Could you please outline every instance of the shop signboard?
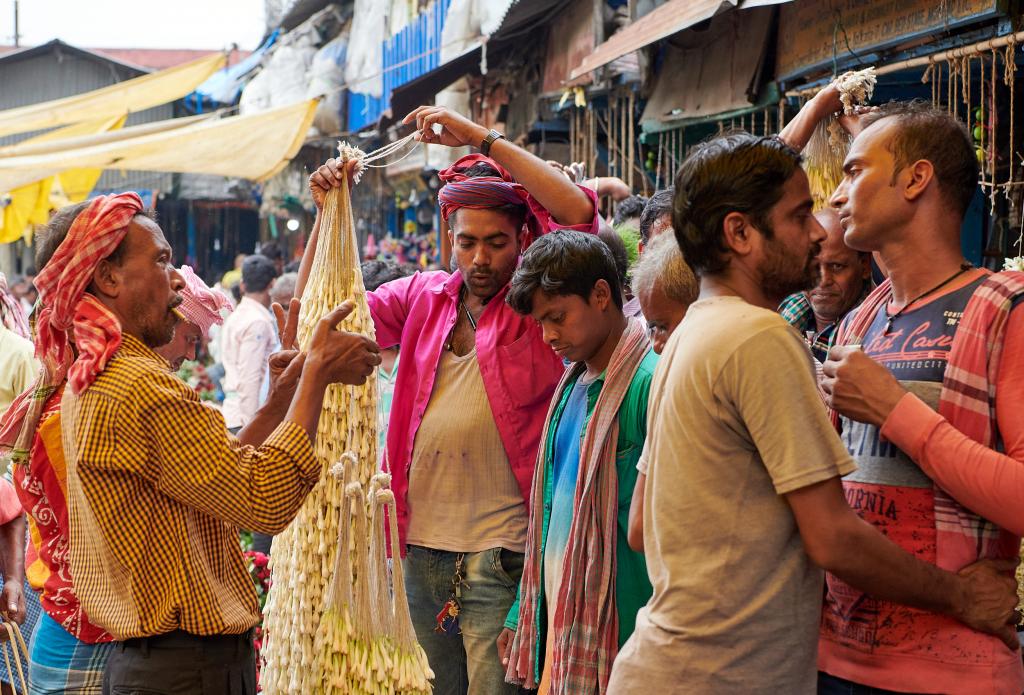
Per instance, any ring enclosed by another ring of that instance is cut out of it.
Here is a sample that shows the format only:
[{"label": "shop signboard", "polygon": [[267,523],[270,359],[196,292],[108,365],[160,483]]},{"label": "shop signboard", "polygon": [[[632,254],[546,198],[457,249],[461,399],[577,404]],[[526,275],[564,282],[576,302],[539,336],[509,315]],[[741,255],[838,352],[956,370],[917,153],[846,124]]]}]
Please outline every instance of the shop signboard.
[{"label": "shop signboard", "polygon": [[850,50],[861,55],[971,24],[1000,14],[1002,2],[997,0],[831,0],[800,0],[779,6],[777,79],[786,80],[831,65],[834,54],[841,59],[848,59]]}]

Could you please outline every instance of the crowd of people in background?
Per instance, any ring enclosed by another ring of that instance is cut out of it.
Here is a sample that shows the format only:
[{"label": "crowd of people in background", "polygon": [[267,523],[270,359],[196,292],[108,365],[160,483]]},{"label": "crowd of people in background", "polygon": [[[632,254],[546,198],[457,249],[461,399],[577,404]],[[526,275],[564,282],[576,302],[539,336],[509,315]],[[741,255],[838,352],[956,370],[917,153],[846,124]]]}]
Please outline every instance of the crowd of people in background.
[{"label": "crowd of people in background", "polygon": [[[321,321],[304,352],[294,337],[327,191],[352,184],[358,161],[328,161],[308,179],[318,216],[302,259],[288,264],[278,243],[266,243],[209,286],[188,266],[176,267],[161,229],[133,193],[102,197],[60,211],[36,241],[36,272],[0,283],[0,447],[11,459],[0,489],[0,612],[29,631],[32,693],[75,692],[211,692],[209,683],[234,683],[230,692],[256,693],[251,630],[260,617],[236,539],[243,528],[266,553],[321,473],[311,447],[326,385],[377,378],[381,467],[391,475],[410,616],[441,695],[640,693],[938,693],[1019,695],[1024,689],[1015,570],[1024,532],[1024,358],[1024,275],[975,269],[961,255],[960,225],[977,182],[978,163],[964,126],[947,113],[917,104],[893,104],[842,121],[854,138],[841,183],[825,209],[814,209],[800,152],[819,122],[841,110],[837,90],[822,90],[777,137],[725,132],[693,148],[669,187],[642,198],[616,179],[580,180],[578,168],[545,161],[444,107],[421,107],[405,118],[423,143],[480,149],[440,173],[438,201],[451,249],[451,268],[428,270],[383,259],[361,265],[375,339],[334,329],[352,307],[348,302]],[[207,350],[223,403],[211,408],[175,372]],[[600,214],[603,196],[615,198],[613,219]]]}]

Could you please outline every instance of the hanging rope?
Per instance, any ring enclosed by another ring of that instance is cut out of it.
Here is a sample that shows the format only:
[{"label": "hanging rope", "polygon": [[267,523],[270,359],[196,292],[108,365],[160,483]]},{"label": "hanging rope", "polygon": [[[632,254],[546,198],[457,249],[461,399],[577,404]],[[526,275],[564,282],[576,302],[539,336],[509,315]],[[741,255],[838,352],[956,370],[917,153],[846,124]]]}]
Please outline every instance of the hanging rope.
[{"label": "hanging rope", "polygon": [[370,164],[372,162],[384,159],[399,151],[411,143],[416,144],[415,138],[417,131],[414,132],[396,141],[367,154],[361,158],[363,166],[371,168],[382,168],[403,160],[415,151],[415,146],[410,148],[408,152],[398,159],[391,162],[378,164]]},{"label": "hanging rope", "polygon": [[597,175],[597,124],[596,111],[588,109],[585,116],[587,125],[587,131],[586,150],[589,154],[589,170],[593,175]]},{"label": "hanging rope", "polygon": [[[628,152],[629,160],[628,164],[629,178],[628,183],[632,191],[635,180],[635,164],[636,146],[635,123],[635,93],[630,91],[629,98],[628,123],[629,145]],[[646,188],[646,176],[644,179]]]},{"label": "hanging rope", "polygon": [[[28,650],[20,629],[19,625],[12,620],[0,619],[8,634],[8,640],[0,645],[10,682],[16,689],[15,674],[17,674],[21,684],[20,693],[28,693],[28,684],[23,665],[28,666]],[[8,655],[8,647],[13,658],[16,670],[12,670],[10,657]]]},{"label": "hanging rope", "polygon": [[996,181],[997,132],[996,97],[998,55],[995,49],[991,49],[990,100],[987,111],[989,129],[989,148],[986,154],[986,163],[989,169],[990,197],[990,215],[995,216],[997,193],[995,185]]},{"label": "hanging rope", "polygon": [[930,83],[932,102],[933,107],[937,106],[936,93],[935,66],[934,61],[930,60],[922,75],[921,80],[921,84],[928,84]]},{"label": "hanging rope", "polygon": [[[415,146],[418,142],[415,137],[419,131],[414,131],[408,135],[371,152],[367,153],[345,142],[338,142],[339,155],[343,162],[356,158],[360,163],[355,178],[357,182],[361,178],[362,168],[384,168],[404,160],[417,150]],[[381,161],[410,145],[413,144],[406,153],[397,159],[387,162]],[[435,124],[435,132],[439,132],[440,126]],[[376,165],[371,162],[381,162]]]},{"label": "hanging rope", "polygon": [[663,148],[662,141],[663,143],[662,133],[657,133],[657,148],[655,172],[656,174],[655,190],[660,190],[660,186],[662,167]]},{"label": "hanging rope", "polygon": [[970,117],[971,76],[971,71],[970,56],[964,56],[961,61],[961,77],[962,97],[968,109],[968,121]]},{"label": "hanging rope", "polygon": [[1013,183],[1014,178],[1016,153],[1015,148],[1015,75],[1016,70],[1015,57],[1015,37],[1011,36],[1008,44],[1004,50],[1004,84],[1009,85],[1010,97],[1010,105],[1009,140],[1010,144],[1009,155],[1009,170],[1007,184]]},{"label": "hanging rope", "polygon": [[958,118],[958,82],[960,67],[959,62],[955,60],[951,60],[947,63],[949,71],[949,77],[947,95],[948,102],[947,106],[947,110],[952,114],[954,118]]}]

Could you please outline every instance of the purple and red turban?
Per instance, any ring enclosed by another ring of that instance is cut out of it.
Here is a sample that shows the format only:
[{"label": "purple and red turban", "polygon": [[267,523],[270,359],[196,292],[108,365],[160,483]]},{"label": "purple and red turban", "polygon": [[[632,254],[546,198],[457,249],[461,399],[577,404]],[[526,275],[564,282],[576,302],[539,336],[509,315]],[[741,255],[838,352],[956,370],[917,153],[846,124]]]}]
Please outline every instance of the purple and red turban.
[{"label": "purple and red turban", "polygon": [[[582,225],[562,225],[557,223],[546,209],[521,185],[516,182],[508,171],[492,159],[481,154],[470,154],[461,158],[438,175],[445,184],[437,194],[443,218],[447,221],[453,212],[461,208],[484,209],[513,205],[525,206],[527,210],[525,229],[521,246],[524,251],[534,239],[555,229],[566,228],[596,234],[598,230],[597,195],[588,188],[580,187],[593,201],[595,213],[592,223]],[[465,171],[477,163],[487,164],[498,172],[499,176],[487,176],[467,177]]]},{"label": "purple and red turban", "polygon": [[[470,154],[461,158],[450,167],[440,172],[437,176],[446,184],[440,190],[438,196],[442,217],[446,220],[459,208],[486,209],[512,205],[527,207],[526,225],[528,234],[521,247],[526,248],[533,239],[548,231],[542,221],[551,219],[547,212],[520,184],[516,183],[508,171],[492,159],[481,154]],[[491,176],[466,177],[465,171],[477,163],[484,163],[492,167],[499,173],[499,177]],[[542,216],[538,216],[537,211],[543,212]]]}]

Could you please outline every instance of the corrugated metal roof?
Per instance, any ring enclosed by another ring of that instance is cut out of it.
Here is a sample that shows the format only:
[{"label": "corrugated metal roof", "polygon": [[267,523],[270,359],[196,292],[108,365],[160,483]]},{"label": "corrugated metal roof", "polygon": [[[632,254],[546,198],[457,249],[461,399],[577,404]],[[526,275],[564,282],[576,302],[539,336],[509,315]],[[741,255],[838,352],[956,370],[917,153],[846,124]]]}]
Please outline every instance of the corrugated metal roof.
[{"label": "corrugated metal roof", "polygon": [[[113,61],[128,68],[143,72],[154,71],[176,66],[221,51],[200,49],[150,49],[128,48],[98,48],[80,49],[57,39],[41,46],[31,47],[0,46],[0,60],[18,55],[19,59],[47,52],[48,47],[56,46],[74,51],[79,51],[90,56]],[[228,54],[228,66],[232,65],[243,60],[251,55],[252,51],[235,49]]]},{"label": "corrugated metal roof", "polygon": [[0,64],[27,60],[52,53],[73,55],[99,62],[113,63],[135,73],[133,77],[148,71],[136,65],[130,65],[110,56],[100,54],[88,49],[80,48],[64,42],[57,38],[46,43],[32,47],[6,47],[12,49],[5,52],[0,51]]},{"label": "corrugated metal roof", "polygon": [[[32,48],[19,49],[15,57],[10,54],[0,56],[0,110],[47,101],[90,91],[145,74],[142,70],[111,58],[55,41]],[[96,185],[100,189],[118,188],[122,190],[145,189],[171,190],[174,175],[160,172],[124,172],[107,170]],[[174,104],[166,104],[128,115],[126,125],[134,125],[168,119],[175,117]],[[0,138],[0,146],[13,144],[39,133],[24,133]]]},{"label": "corrugated metal roof", "polygon": [[[222,52],[218,50],[170,49],[104,48],[93,48],[93,52],[113,58],[127,64],[135,65],[148,70],[160,70],[183,64],[207,55]],[[253,52],[235,49],[228,54],[228,66],[232,65],[243,60]]]}]

